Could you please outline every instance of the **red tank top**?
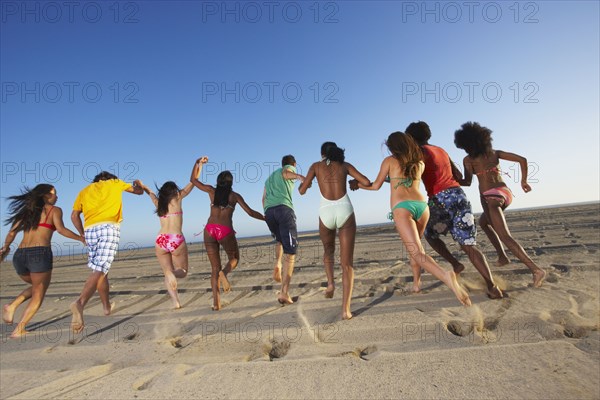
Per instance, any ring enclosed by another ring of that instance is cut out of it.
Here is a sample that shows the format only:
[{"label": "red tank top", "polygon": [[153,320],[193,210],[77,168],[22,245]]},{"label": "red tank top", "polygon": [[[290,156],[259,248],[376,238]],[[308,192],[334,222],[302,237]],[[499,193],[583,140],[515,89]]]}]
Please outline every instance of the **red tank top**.
[{"label": "red tank top", "polygon": [[454,178],[452,174],[451,162],[447,153],[440,147],[428,145],[421,146],[423,152],[425,165],[425,169],[422,175],[422,180],[425,186],[427,193],[430,198],[442,191],[454,187],[460,187],[460,185]]}]

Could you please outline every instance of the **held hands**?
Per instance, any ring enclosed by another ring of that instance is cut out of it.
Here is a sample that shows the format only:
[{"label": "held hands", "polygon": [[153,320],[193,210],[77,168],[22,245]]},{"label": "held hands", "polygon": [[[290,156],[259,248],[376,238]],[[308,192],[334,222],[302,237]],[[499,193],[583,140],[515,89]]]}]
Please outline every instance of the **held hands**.
[{"label": "held hands", "polygon": [[198,158],[196,162],[197,163],[202,164],[206,164],[208,162],[208,158],[207,156],[203,156],[199,158]]},{"label": "held hands", "polygon": [[1,263],[8,254],[9,254],[11,248],[4,246],[0,248],[0,261]]}]

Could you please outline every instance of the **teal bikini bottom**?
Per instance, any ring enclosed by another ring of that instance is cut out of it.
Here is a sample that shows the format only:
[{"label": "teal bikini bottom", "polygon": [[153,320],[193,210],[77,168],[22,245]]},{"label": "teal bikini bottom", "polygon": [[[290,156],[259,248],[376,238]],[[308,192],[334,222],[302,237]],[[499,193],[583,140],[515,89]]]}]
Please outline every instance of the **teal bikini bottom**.
[{"label": "teal bikini bottom", "polygon": [[407,201],[402,201],[398,203],[392,208],[392,212],[390,212],[388,218],[393,221],[393,215],[392,213],[394,209],[401,208],[408,210],[411,214],[414,220],[417,221],[419,220],[424,212],[428,207],[427,202],[423,201],[405,200]]}]

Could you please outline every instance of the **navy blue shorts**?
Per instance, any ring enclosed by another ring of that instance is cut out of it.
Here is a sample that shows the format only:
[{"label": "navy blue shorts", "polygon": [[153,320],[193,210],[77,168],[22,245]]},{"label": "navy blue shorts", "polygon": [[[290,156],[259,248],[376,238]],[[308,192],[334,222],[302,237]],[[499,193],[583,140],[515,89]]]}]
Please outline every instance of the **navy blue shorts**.
[{"label": "navy blue shorts", "polygon": [[296,217],[293,209],[284,205],[280,205],[274,207],[268,208],[265,213],[265,220],[275,240],[281,243],[285,254],[296,254],[297,248],[297,236]]},{"label": "navy blue shorts", "polygon": [[53,265],[53,255],[50,247],[38,246],[40,247],[18,248],[13,257],[13,265],[18,275],[28,275],[31,273],[39,273],[52,271]]}]

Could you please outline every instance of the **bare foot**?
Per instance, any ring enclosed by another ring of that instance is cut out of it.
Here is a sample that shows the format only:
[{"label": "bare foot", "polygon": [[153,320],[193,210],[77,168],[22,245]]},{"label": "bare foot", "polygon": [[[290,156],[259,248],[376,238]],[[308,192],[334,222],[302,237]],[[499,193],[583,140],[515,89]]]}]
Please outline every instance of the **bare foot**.
[{"label": "bare foot", "polygon": [[83,330],[84,326],[83,317],[83,308],[79,302],[80,301],[76,301],[70,304],[70,309],[72,313],[71,330],[75,333],[79,333]]},{"label": "bare foot", "polygon": [[452,271],[448,271],[450,285],[448,285],[454,293],[457,298],[463,305],[467,306],[471,306],[471,301],[467,292],[461,287],[456,278],[456,274]]},{"label": "bare foot", "polygon": [[501,290],[499,289],[497,285],[495,285],[490,288],[487,289],[487,296],[491,299],[499,299],[503,298],[503,294]]},{"label": "bare foot", "polygon": [[14,309],[9,306],[11,305],[7,304],[3,306],[2,317],[3,321],[7,324],[8,324],[12,325],[13,323]]},{"label": "bare foot", "polygon": [[544,280],[546,276],[546,272],[542,269],[541,268],[539,269],[533,273],[534,278],[533,283],[533,287],[541,287]]},{"label": "bare foot", "polygon": [[223,292],[226,293],[230,292],[231,288],[230,282],[228,280],[226,276],[223,272],[224,271],[220,271],[218,277],[219,285],[222,286]]},{"label": "bare foot", "polygon": [[325,293],[325,298],[333,298],[335,289],[335,287],[332,283],[331,285],[328,285],[326,290]]},{"label": "bare foot", "polygon": [[213,304],[213,306],[211,307],[213,311],[219,311],[221,309],[221,305],[219,304]]},{"label": "bare foot", "polygon": [[281,269],[282,269],[281,265],[277,265],[274,267],[273,274],[273,280],[275,280],[277,282],[281,282],[282,279],[281,274]]},{"label": "bare foot", "polygon": [[352,319],[353,316],[352,313],[348,312],[342,314],[342,320],[347,320]]},{"label": "bare foot", "polygon": [[11,333],[10,338],[18,338],[23,336],[29,333],[29,332],[25,330],[25,327],[20,324],[18,324],[14,331]]},{"label": "bare foot", "polygon": [[453,270],[456,275],[459,275],[465,268],[463,264],[459,263],[458,265],[454,266],[453,265]]},{"label": "bare foot", "polygon": [[413,281],[413,285],[412,290],[413,293],[420,293],[421,291],[421,281],[419,278],[417,281]]},{"label": "bare foot", "polygon": [[278,302],[283,306],[285,305],[289,305],[294,303],[292,299],[289,295],[280,295],[278,298]]},{"label": "bare foot", "polygon": [[115,302],[111,302],[108,306],[109,307],[103,307],[104,315],[106,316],[111,315],[112,312],[114,308],[115,304]]},{"label": "bare foot", "polygon": [[498,267],[503,266],[509,264],[510,264],[510,260],[505,256],[500,256],[496,262],[496,266]]}]

